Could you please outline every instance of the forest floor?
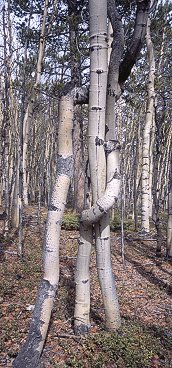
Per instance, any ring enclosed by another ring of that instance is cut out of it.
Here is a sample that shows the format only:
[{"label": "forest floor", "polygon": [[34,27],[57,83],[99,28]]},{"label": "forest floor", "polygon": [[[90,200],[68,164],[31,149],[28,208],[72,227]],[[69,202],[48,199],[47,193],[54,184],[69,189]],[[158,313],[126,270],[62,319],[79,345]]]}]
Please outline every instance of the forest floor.
[{"label": "forest floor", "polygon": [[[41,368],[85,367],[92,368],[104,367],[109,368],[133,368],[137,367],[148,368],[172,367],[172,263],[165,259],[165,248],[162,249],[162,257],[158,259],[155,255],[156,241],[142,239],[135,233],[125,233],[125,268],[120,253],[120,232],[112,233],[112,256],[113,268],[117,284],[122,320],[122,327],[118,333],[110,333],[105,330],[103,305],[95,265],[95,253],[93,248],[90,268],[91,274],[91,330],[87,336],[79,337],[74,335],[73,331],[74,293],[75,295],[74,272],[76,259],[78,231],[70,231],[62,230],[60,245],[60,277],[58,295],[54,307],[48,335],[39,366]],[[17,235],[13,233],[5,240],[1,237],[0,244],[0,329],[1,336],[0,349],[0,367],[11,367],[19,349],[26,337],[39,282],[42,275],[42,251],[44,236],[46,210],[42,208],[42,218],[41,225],[37,223],[36,210],[29,206],[25,214],[24,227],[24,240],[25,256],[23,260],[9,252],[17,252]]]}]

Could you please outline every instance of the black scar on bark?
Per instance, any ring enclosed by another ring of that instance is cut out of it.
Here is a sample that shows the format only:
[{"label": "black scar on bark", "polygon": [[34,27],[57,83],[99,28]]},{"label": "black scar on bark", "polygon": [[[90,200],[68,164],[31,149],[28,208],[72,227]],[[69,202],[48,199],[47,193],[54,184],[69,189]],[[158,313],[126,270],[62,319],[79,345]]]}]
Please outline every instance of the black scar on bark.
[{"label": "black scar on bark", "polygon": [[44,322],[41,319],[41,315],[43,303],[45,301],[49,294],[49,292],[53,292],[53,296],[55,296],[56,292],[56,287],[50,284],[51,283],[47,280],[42,280],[39,289],[35,306],[31,323],[28,336],[26,341],[22,347],[18,355],[14,361],[13,363],[13,367],[16,368],[36,368],[38,364],[40,356],[41,353],[37,350],[41,341],[42,341],[41,328]]},{"label": "black scar on bark", "polygon": [[59,211],[58,207],[57,207],[52,204],[50,204],[48,208],[49,211]]},{"label": "black scar on bark", "polygon": [[105,213],[106,212],[104,208],[100,205],[97,203],[97,205],[101,213]]},{"label": "black scar on bark", "polygon": [[70,156],[66,158],[63,158],[62,155],[58,155],[57,162],[57,172],[58,176],[63,175],[65,175],[72,179],[73,176],[73,165],[74,161],[73,156]]},{"label": "black scar on bark", "polygon": [[88,280],[83,280],[82,283],[84,284],[88,283],[89,280],[87,279]]},{"label": "black scar on bark", "polygon": [[74,326],[74,331],[75,335],[81,335],[88,334],[90,329],[90,325],[81,324],[78,326]]},{"label": "black scar on bark", "polygon": [[97,136],[96,135],[95,142],[96,146],[104,145],[104,140],[101,139]]}]

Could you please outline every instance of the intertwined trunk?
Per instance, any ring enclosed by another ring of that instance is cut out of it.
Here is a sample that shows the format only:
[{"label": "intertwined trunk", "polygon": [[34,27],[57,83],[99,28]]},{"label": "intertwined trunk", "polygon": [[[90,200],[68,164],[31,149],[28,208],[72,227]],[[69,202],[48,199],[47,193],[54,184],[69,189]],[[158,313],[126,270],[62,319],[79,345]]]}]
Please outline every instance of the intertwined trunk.
[{"label": "intertwined trunk", "polygon": [[[91,52],[90,56],[91,62],[90,88],[89,93],[89,112],[88,143],[89,161],[91,181],[93,204],[92,208],[83,212],[81,218],[81,228],[82,234],[79,246],[76,279],[76,294],[75,317],[75,332],[80,333],[87,332],[89,327],[89,301],[89,262],[91,237],[87,235],[91,233],[89,226],[95,223],[95,245],[98,275],[102,293],[105,311],[107,329],[117,329],[120,324],[119,308],[118,301],[112,269],[111,261],[109,216],[108,212],[118,194],[119,185],[115,182],[119,182],[119,159],[116,160],[116,150],[118,151],[119,147],[113,139],[105,144],[105,122],[106,102],[107,80],[107,4],[106,0],[101,2],[93,0],[89,2],[90,20],[90,48]],[[106,160],[105,149],[107,154],[107,168],[106,165]],[[82,269],[85,270],[83,276]]]},{"label": "intertwined trunk", "polygon": [[[107,35],[107,1],[105,0],[101,2],[94,0],[89,0],[90,24],[90,48],[91,52],[90,57],[90,67],[91,71],[90,78],[89,103],[89,116],[88,139],[89,162],[91,179],[93,203],[94,203],[104,190],[106,178],[106,166],[104,148],[103,146],[105,133],[105,113],[106,97],[107,75],[107,43],[106,39]],[[75,329],[77,333],[82,333],[88,330],[90,324],[89,321],[89,298],[89,276],[86,283],[83,279],[82,270],[82,266],[77,267],[76,280],[76,294],[75,317]],[[81,237],[79,245],[78,254],[80,257],[80,261],[83,265],[87,264],[87,269],[85,273],[89,275],[90,239],[87,235],[87,229],[85,235],[84,224],[81,228]],[[88,249],[85,259],[80,256],[82,250],[82,246],[86,241],[86,249]],[[81,287],[77,279],[82,279],[83,289]],[[87,314],[83,313],[85,308],[87,309]],[[80,302],[81,308],[77,307]],[[92,232],[88,229],[88,233]]]},{"label": "intertwined trunk", "polygon": [[61,225],[69,187],[73,173],[73,159],[72,140],[73,118],[73,98],[69,96],[62,97],[60,102],[59,119],[58,142],[57,175],[57,176],[51,199],[49,206],[47,224],[46,236],[44,250],[44,274],[39,289],[31,323],[27,340],[26,341],[13,364],[14,368],[32,368],[36,367],[45,341],[51,315],[52,308],[58,285],[59,277],[59,245]]}]

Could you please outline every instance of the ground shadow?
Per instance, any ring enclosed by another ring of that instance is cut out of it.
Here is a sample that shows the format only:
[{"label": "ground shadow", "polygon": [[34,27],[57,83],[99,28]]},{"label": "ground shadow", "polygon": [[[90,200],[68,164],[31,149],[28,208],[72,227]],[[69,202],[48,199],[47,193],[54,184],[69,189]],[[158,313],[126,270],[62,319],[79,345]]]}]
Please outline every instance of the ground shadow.
[{"label": "ground shadow", "polygon": [[[138,244],[138,240],[137,242],[137,246],[133,241],[132,244],[127,242],[126,243],[127,246],[125,250],[125,260],[132,264],[137,271],[141,275],[145,278],[151,283],[158,286],[160,289],[164,290],[167,294],[171,296],[172,294],[172,285],[169,283],[162,280],[158,277],[153,274],[151,270],[147,270],[144,266],[143,261],[142,259],[142,263],[133,258],[137,256],[130,254],[130,249],[132,246],[132,249],[138,253],[138,257],[143,256],[154,263],[156,267],[160,269],[164,272],[165,272],[161,266],[161,261],[160,259],[155,257],[154,248],[152,245],[145,244],[143,240],[141,240]],[[115,251],[118,255],[120,254],[120,250],[118,249]],[[172,274],[167,271],[167,273]]]}]

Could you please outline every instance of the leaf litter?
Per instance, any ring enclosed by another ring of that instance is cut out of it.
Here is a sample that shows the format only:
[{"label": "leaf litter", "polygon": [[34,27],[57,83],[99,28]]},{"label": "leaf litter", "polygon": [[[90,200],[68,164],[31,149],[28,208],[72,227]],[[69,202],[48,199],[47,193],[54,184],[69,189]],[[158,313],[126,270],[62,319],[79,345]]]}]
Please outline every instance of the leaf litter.
[{"label": "leaf litter", "polygon": [[[117,285],[122,321],[121,330],[117,333],[110,333],[105,329],[103,304],[96,269],[96,263],[94,247],[92,253],[92,258],[90,266],[91,282],[91,328],[88,336],[75,336],[73,330],[74,299],[75,291],[74,274],[77,251],[77,240],[79,236],[79,231],[62,230],[60,244],[60,274],[58,294],[54,306],[48,335],[39,366],[40,368],[59,367],[104,367],[108,368],[137,367],[145,368],[172,367],[172,304],[171,300],[172,292],[172,264],[163,256],[159,260],[155,256],[155,249],[156,245],[154,241],[135,240],[134,234],[129,240],[127,235],[125,242],[125,267],[123,266],[120,245],[120,233],[112,233],[112,264]],[[38,287],[42,273],[42,253],[45,229],[46,210],[42,209],[41,221],[39,226],[37,220],[37,211],[35,207],[29,207],[25,210],[24,227],[24,237],[25,257],[22,261],[14,254],[5,251],[16,252],[17,246],[17,237],[15,233],[10,234],[10,238],[4,242],[1,238],[0,269],[0,328],[1,332],[0,353],[0,367],[11,367],[21,345],[26,338]]]}]

